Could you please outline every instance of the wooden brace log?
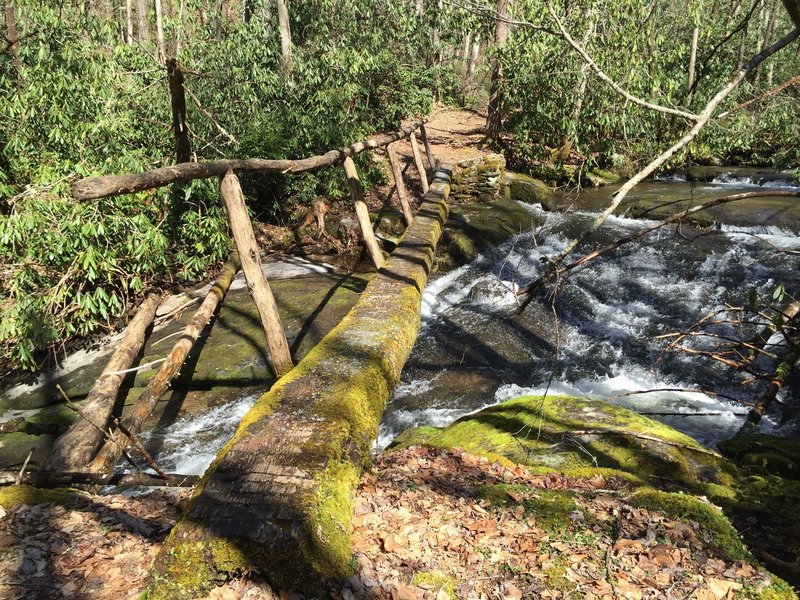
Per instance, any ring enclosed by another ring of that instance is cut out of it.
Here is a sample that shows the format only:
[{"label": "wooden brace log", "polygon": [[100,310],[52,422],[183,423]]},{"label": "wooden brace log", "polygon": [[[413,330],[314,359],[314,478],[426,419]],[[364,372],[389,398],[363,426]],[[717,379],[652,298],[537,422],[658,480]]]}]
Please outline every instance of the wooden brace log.
[{"label": "wooden brace log", "polygon": [[427,156],[429,163],[430,168],[434,171],[437,167],[436,160],[432,151],[424,124],[421,124],[419,129],[420,131],[421,138],[425,147]]},{"label": "wooden brace log", "polygon": [[429,188],[428,176],[423,162],[416,135],[416,132],[412,132],[409,136],[412,152],[416,168],[418,172],[423,193],[427,193]]},{"label": "wooden brace log", "polygon": [[410,204],[407,190],[404,183],[400,161],[391,143],[386,148],[388,158],[394,179],[398,197],[404,217],[407,226],[413,222],[413,215]]},{"label": "wooden brace log", "polygon": [[[83,405],[83,411],[92,417],[100,428],[105,428],[109,423],[119,390],[126,374],[122,372],[129,368],[139,353],[146,339],[146,331],[152,323],[161,299],[160,294],[152,293],[145,298],[136,314],[126,328],[118,347],[113,354],[106,367],[90,391]],[[71,471],[85,467],[91,460],[103,440],[103,433],[84,419],[78,417],[66,432],[56,440],[52,454],[48,462],[48,470]]]},{"label": "wooden brace log", "polygon": [[274,298],[261,266],[260,251],[247,210],[239,181],[231,170],[220,181],[220,192],[227,210],[232,233],[239,255],[243,272],[252,298],[258,310],[265,334],[272,366],[277,376],[281,377],[293,368],[293,364],[289,348]]},{"label": "wooden brace log", "polygon": [[348,156],[344,161],[343,165],[354,204],[357,218],[365,245],[372,259],[374,265],[377,270],[383,267],[385,263],[382,252],[375,237],[370,218],[368,208],[364,200],[364,192],[353,160]]},{"label": "wooden brace log", "polygon": [[[145,473],[132,473],[126,474],[120,473],[106,474],[87,472],[59,472],[47,470],[43,471],[25,471],[19,483],[42,488],[53,488],[62,486],[85,485],[111,485],[120,487],[141,486],[192,487],[201,479],[194,475],[167,474],[167,479]],[[19,474],[17,471],[0,471],[0,485],[14,484]]]},{"label": "wooden brace log", "polygon": [[[171,382],[178,373],[186,358],[230,286],[240,265],[239,257],[235,255],[224,266],[220,275],[201,305],[155,376],[148,384],[134,405],[132,411],[123,421],[126,428],[135,434],[139,432],[142,426]],[[107,441],[97,456],[87,468],[91,473],[108,472],[122,455],[122,449],[128,445],[127,438],[119,429],[111,435],[116,442]]]},{"label": "wooden brace log", "polygon": [[272,160],[256,158],[248,159],[232,159],[198,163],[190,162],[139,173],[85,178],[77,181],[71,186],[74,199],[81,201],[131,193],[165,186],[172,183],[178,183],[223,176],[230,170],[236,173],[251,172],[281,174],[288,173],[299,173],[316,170],[340,161],[345,157],[353,156],[367,149],[379,148],[406,137],[412,132],[421,127],[425,121],[423,118],[395,132],[368,139],[337,150],[332,150],[324,154],[297,160]]}]

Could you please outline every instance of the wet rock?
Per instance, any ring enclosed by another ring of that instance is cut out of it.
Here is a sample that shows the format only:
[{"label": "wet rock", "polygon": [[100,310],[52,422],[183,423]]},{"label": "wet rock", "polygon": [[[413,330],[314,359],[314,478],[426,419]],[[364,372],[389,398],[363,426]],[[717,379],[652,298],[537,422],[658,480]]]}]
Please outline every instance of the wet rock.
[{"label": "wet rock", "polygon": [[551,211],[550,204],[553,197],[553,191],[546,184],[539,180],[520,173],[506,172],[503,181],[504,189],[508,191],[511,199],[530,204],[539,204]]}]

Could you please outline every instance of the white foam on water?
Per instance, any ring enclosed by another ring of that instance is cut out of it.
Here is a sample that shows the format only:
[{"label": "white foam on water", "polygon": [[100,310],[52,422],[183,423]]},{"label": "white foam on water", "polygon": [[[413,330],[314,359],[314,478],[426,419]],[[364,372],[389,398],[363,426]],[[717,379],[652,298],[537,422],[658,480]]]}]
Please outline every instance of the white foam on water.
[{"label": "white foam on water", "polygon": [[[154,459],[161,469],[166,472],[187,475],[202,475],[210,464],[218,452],[233,435],[239,423],[260,396],[254,393],[224,405],[206,410],[199,414],[180,418],[171,425],[162,429],[141,434],[140,439],[146,448],[160,446],[160,450],[154,454]],[[124,468],[129,469],[127,463]]]}]

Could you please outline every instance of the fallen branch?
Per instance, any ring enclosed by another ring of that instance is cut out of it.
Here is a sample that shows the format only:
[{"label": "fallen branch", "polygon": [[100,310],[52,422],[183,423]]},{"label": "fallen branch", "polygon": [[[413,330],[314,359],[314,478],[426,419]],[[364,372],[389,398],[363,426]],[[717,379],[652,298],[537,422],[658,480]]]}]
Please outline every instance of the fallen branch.
[{"label": "fallen branch", "polygon": [[701,447],[687,445],[642,433],[613,429],[588,429],[586,430],[579,430],[564,432],[563,437],[577,437],[589,435],[616,435],[636,438],[659,443],[719,458],[723,458],[721,455],[709,449]]},{"label": "fallen branch", "polygon": [[167,479],[166,473],[162,470],[159,467],[155,461],[136,436],[126,428],[119,418],[115,418],[114,422],[117,427],[131,442],[139,451],[142,455],[147,463],[160,478]]},{"label": "fallen branch", "polygon": [[740,193],[712,200],[702,203],[666,218],[652,226],[614,241],[579,258],[567,265],[562,267],[551,261],[550,263],[552,274],[545,273],[532,283],[522,288],[517,292],[517,296],[526,296],[525,300],[517,310],[517,314],[521,313],[533,299],[535,292],[543,286],[545,282],[554,277],[560,276],[594,259],[609,253],[628,243],[636,240],[665,226],[683,219],[698,212],[729,203],[756,197],[800,197],[800,192],[777,190]]},{"label": "fallen branch", "polygon": [[[219,277],[187,326],[160,369],[139,397],[130,413],[123,421],[129,432],[137,433],[151,413],[171,382],[177,374],[190,351],[226,293],[240,265],[239,257],[236,253],[224,266]],[[109,470],[120,457],[120,450],[124,437],[123,431],[119,430],[113,433],[112,437],[115,443],[107,442],[87,469],[92,472],[104,472]]]},{"label": "fallen branch", "polygon": [[[130,366],[136,358],[145,342],[147,331],[151,324],[160,301],[160,294],[151,293],[145,299],[128,325],[118,346],[103,372],[92,387],[84,404],[84,411],[98,421],[99,427],[87,418],[76,420],[65,433],[56,440],[53,451],[47,465],[49,469],[70,471],[85,467],[92,458],[100,445],[105,434],[105,427],[109,422],[120,387]],[[85,414],[72,405],[80,415]],[[69,398],[64,394],[65,398],[69,404]]]},{"label": "fallen branch", "polygon": [[[193,475],[167,474],[165,479],[145,473],[125,473],[104,474],[84,472],[61,472],[44,470],[42,471],[28,471],[23,474],[20,483],[37,487],[50,488],[77,485],[96,485],[103,486],[108,485],[120,487],[143,486],[174,487],[194,487],[201,477]],[[16,484],[16,479],[19,474],[15,471],[1,470],[0,475],[0,485]]]},{"label": "fallen branch", "polygon": [[615,194],[611,203],[581,234],[569,242],[556,258],[547,258],[548,265],[543,274],[534,282],[518,292],[519,296],[528,296],[517,312],[521,312],[545,284],[558,277],[562,271],[560,265],[571,252],[592,233],[598,229],[615,211],[622,201],[635,186],[658,169],[670,158],[694,139],[708,122],[719,105],[741,82],[744,78],[767,58],[785,47],[800,37],[800,26],[753,57],[739,69],[706,105],[691,129],[671,147],[653,160],[624,184]]},{"label": "fallen branch", "polygon": [[800,75],[793,77],[779,85],[735,106],[727,111],[720,114],[717,118],[720,119],[725,118],[734,112],[742,109],[753,104],[776,94],[787,88],[800,84]]},{"label": "fallen branch", "polygon": [[30,460],[33,455],[35,448],[32,447],[29,451],[27,456],[20,470],[15,479],[15,484],[20,485]]}]

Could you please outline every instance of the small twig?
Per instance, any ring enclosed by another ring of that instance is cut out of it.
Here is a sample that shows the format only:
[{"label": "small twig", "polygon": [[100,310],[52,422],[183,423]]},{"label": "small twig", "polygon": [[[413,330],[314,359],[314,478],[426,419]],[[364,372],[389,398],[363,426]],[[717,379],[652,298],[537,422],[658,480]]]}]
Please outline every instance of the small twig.
[{"label": "small twig", "polygon": [[132,443],[141,453],[150,467],[154,470],[159,477],[165,480],[169,479],[169,476],[159,468],[157,464],[138,439],[138,438],[123,425],[119,418],[115,418],[114,422],[117,427]]},{"label": "small twig", "polygon": [[154,365],[164,362],[167,358],[161,358],[147,363],[126,369],[112,372],[104,374],[105,376],[125,374],[125,373],[136,372],[144,370]]},{"label": "small twig", "polygon": [[120,445],[108,431],[95,423],[83,412],[81,408],[71,401],[61,386],[57,383],[56,387],[63,397],[67,406],[85,420],[93,427],[102,433],[105,438],[119,447],[127,461],[133,466],[133,468],[140,472],[141,470],[136,464],[127,452],[125,448]]},{"label": "small twig", "polygon": [[23,464],[21,469],[18,474],[15,481],[15,485],[20,485],[22,481],[25,472],[31,458],[35,450],[35,447],[32,447],[29,451],[27,456]]}]

